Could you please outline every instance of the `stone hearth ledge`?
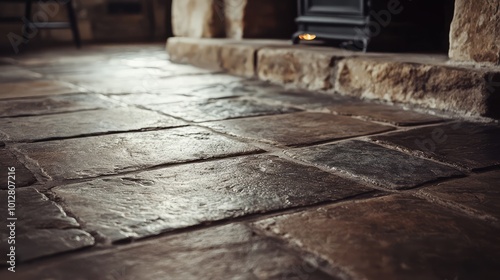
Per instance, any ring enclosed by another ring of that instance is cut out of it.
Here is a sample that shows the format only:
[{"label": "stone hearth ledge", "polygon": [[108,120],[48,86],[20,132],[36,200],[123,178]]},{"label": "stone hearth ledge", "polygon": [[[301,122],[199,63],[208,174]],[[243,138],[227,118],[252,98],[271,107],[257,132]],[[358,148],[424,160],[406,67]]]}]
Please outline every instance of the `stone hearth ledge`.
[{"label": "stone hearth ledge", "polygon": [[380,53],[359,53],[333,48],[301,45],[293,46],[287,40],[268,40],[248,39],[242,40],[226,39],[173,37],[168,39],[166,48],[172,62],[188,64],[241,76],[263,80],[308,90],[335,93],[362,98],[417,105],[422,107],[449,111],[469,116],[480,116],[500,118],[500,67],[489,66],[475,67],[471,65],[456,65],[443,55],[402,54]]}]

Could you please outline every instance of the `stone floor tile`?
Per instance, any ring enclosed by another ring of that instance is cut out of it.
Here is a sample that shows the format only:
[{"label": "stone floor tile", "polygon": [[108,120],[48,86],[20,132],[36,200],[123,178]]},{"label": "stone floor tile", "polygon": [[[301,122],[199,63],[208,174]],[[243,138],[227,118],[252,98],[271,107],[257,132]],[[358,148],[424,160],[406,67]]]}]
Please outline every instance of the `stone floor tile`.
[{"label": "stone floor tile", "polygon": [[11,66],[12,64],[12,59],[11,59],[7,57],[0,57],[0,66]]},{"label": "stone floor tile", "polygon": [[125,94],[112,94],[108,95],[111,99],[117,100],[130,105],[151,105],[173,103],[188,101],[194,102],[196,101],[200,102],[204,100],[218,99],[236,97],[242,94],[236,89],[229,88],[222,85],[213,85],[215,86],[191,88],[173,89],[171,91],[167,91],[160,94],[141,93]]},{"label": "stone floor tile", "polygon": [[349,141],[340,143],[310,147],[286,151],[286,153],[298,159],[312,163],[316,165],[330,168],[337,171],[343,172],[388,189],[401,189],[414,187],[427,182],[443,178],[464,175],[459,171],[450,167],[427,160],[415,157],[402,152],[390,149],[372,143],[361,141]]},{"label": "stone floor tile", "polygon": [[477,174],[466,178],[445,182],[426,188],[419,190],[420,194],[433,198],[437,198],[445,202],[452,204],[457,205],[480,212],[500,220],[500,171],[492,171],[485,173]]},{"label": "stone floor tile", "polygon": [[130,104],[138,105],[159,104],[186,101],[193,101],[236,97],[251,94],[236,85],[231,84],[227,85],[221,84],[214,84],[212,85],[202,85],[169,89],[167,90],[162,90],[161,93],[138,93],[130,94],[116,93],[107,95],[110,97]]},{"label": "stone floor tile", "polygon": [[201,128],[193,127],[178,128],[156,131],[133,133],[126,133],[74,139],[24,144],[19,144],[14,147],[37,162],[44,171],[54,179],[69,179],[91,177],[139,169],[158,165],[183,162],[259,152],[261,150],[247,144],[227,138]]},{"label": "stone floor tile", "polygon": [[161,104],[182,102],[187,100],[191,100],[196,99],[192,96],[179,94],[160,94],[138,93],[131,94],[117,94],[109,95],[109,97],[113,99],[127,104],[134,105],[140,105]]},{"label": "stone floor tile", "polygon": [[150,240],[139,244],[125,245],[118,248],[99,252],[68,256],[63,259],[45,262],[41,265],[32,264],[21,267],[15,274],[4,271],[0,272],[0,276],[8,275],[11,280],[32,279],[73,279],[77,280],[92,279],[112,280],[117,279],[229,279],[333,279],[315,266],[295,256],[290,251],[267,239],[260,237],[244,226],[236,224],[201,230]]},{"label": "stone floor tile", "polygon": [[379,104],[358,102],[354,104],[336,104],[332,106],[327,106],[328,110],[339,115],[358,116],[370,120],[385,122],[400,126],[407,126],[418,125],[442,122],[444,119],[436,116],[419,113],[414,111],[406,110],[393,106]]},{"label": "stone floor tile", "polygon": [[275,210],[337,200],[367,192],[371,189],[312,167],[303,166],[272,156],[251,156],[213,162],[197,163],[178,166],[121,177],[100,179],[88,182],[56,187],[52,190],[62,201],[66,208],[85,224],[85,229],[90,232],[96,232],[107,239],[114,241],[126,238],[138,238],[208,222]]},{"label": "stone floor tile", "polygon": [[99,77],[103,78],[116,77],[115,73],[126,74],[125,70],[131,70],[131,68],[124,65],[111,65],[105,62],[101,64],[90,62],[84,63],[80,62],[78,63],[58,63],[29,66],[25,67],[31,71],[42,74],[46,76],[51,76],[60,78],[62,80],[70,81],[72,77],[82,78],[85,80],[91,80]]},{"label": "stone floor tile", "polygon": [[46,65],[35,67],[29,67],[30,70],[39,73],[52,77],[57,77],[62,80],[78,83],[84,81],[89,81],[101,79],[133,79],[138,80],[138,78],[165,78],[175,76],[210,74],[211,71],[193,67],[186,65],[176,65],[163,60],[151,61],[145,61],[138,59],[122,59],[120,60],[108,61],[105,65],[93,63],[66,64]]},{"label": "stone floor tile", "polygon": [[344,96],[336,95],[321,94],[316,92],[312,92],[285,90],[281,87],[263,84],[265,85],[258,85],[258,92],[255,96],[268,102],[273,102],[288,106],[293,106],[306,109],[322,109],[330,105],[336,104],[340,105],[345,103],[354,102],[353,99]]},{"label": "stone floor tile", "polygon": [[147,110],[132,108],[113,108],[113,109],[76,112],[61,114],[0,119],[0,130],[7,136],[1,140],[18,141],[29,141],[47,139],[53,139],[71,137],[86,135],[93,135],[112,132],[127,131],[156,128],[164,128],[182,126],[186,124],[182,121]]},{"label": "stone floor tile", "polygon": [[155,93],[159,94],[167,92],[175,91],[182,88],[188,88],[205,87],[220,84],[227,84],[241,80],[242,78],[227,75],[213,74],[208,75],[195,75],[177,76],[160,79],[152,77],[139,77],[135,79],[127,79],[119,78],[103,80],[81,81],[83,82],[73,81],[80,86],[94,92],[111,94],[130,93]]},{"label": "stone floor tile", "polygon": [[[1,239],[0,248],[1,252],[8,252],[7,248],[11,245],[16,246],[16,259],[22,261],[32,260],[36,258],[74,250],[94,245],[94,238],[86,232],[78,229],[79,225],[75,219],[67,216],[60,207],[33,188],[24,188],[22,189],[17,189],[15,195],[15,215],[16,221],[8,221],[7,218],[13,217],[8,214],[7,203],[8,195],[7,191],[0,191],[0,196],[2,203],[0,206],[0,216],[5,223],[15,222],[15,245],[8,243],[10,232],[5,229],[0,232]],[[7,260],[6,254],[2,254],[1,257],[2,264],[5,264]]]},{"label": "stone floor tile", "polygon": [[500,238],[496,229],[483,222],[462,216],[452,211],[416,198],[394,195],[338,205],[334,205],[304,212],[276,217],[257,222],[256,226],[268,233],[279,237],[304,250],[322,257],[336,267],[350,275],[354,279],[496,279],[500,272]]},{"label": "stone floor tile", "polygon": [[382,136],[372,137],[372,139],[407,150],[414,153],[469,169],[480,169],[500,164],[500,125],[485,125],[473,123],[459,122],[457,123],[421,128]]},{"label": "stone floor tile", "polygon": [[[5,149],[0,149],[0,189],[7,189],[8,185],[8,181],[15,182],[16,189],[17,188],[28,186],[36,182],[35,176],[17,159],[15,155]],[[15,167],[15,178],[8,178],[8,167]]]},{"label": "stone floor tile", "polygon": [[42,97],[19,99],[0,100],[0,117],[5,117],[26,116],[59,113],[107,108],[117,106],[112,102],[93,94],[69,94],[67,95],[63,95],[46,97]]},{"label": "stone floor tile", "polygon": [[246,89],[239,87],[240,81],[228,84],[216,84],[205,86],[199,86],[195,88],[185,88],[175,89],[176,94],[185,94],[193,97],[199,100],[215,99],[219,99],[232,97],[236,97],[246,95],[252,95],[252,92],[246,91]]},{"label": "stone floor tile", "polygon": [[0,83],[13,83],[36,80],[42,78],[42,75],[38,73],[24,69],[20,67],[11,65],[0,65]]},{"label": "stone floor tile", "polygon": [[233,135],[268,142],[291,146],[305,144],[310,144],[324,141],[340,139],[389,131],[395,129],[391,127],[342,116],[336,116],[329,114],[302,112],[290,114],[258,117],[243,119],[228,120],[215,122],[204,124],[216,130]]},{"label": "stone floor tile", "polygon": [[211,121],[228,119],[246,117],[266,115],[271,115],[295,112],[299,111],[299,110],[277,105],[270,105],[252,100],[238,99],[218,99],[220,100],[215,100],[195,102],[186,102],[171,104],[148,105],[147,108],[153,110],[172,116],[181,118],[188,121],[199,122]]},{"label": "stone floor tile", "polygon": [[56,95],[80,92],[82,90],[77,87],[68,83],[63,82],[59,81],[43,80],[36,80],[32,81],[28,81],[7,83],[1,83],[2,90],[0,94],[0,99],[13,98]]}]

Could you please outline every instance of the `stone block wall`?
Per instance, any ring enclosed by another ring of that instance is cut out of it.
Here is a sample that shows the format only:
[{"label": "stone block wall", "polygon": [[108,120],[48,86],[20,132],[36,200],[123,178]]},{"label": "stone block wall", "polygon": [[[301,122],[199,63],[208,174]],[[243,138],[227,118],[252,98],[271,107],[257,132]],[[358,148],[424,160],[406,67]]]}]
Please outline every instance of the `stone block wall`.
[{"label": "stone block wall", "polygon": [[218,4],[223,0],[174,0],[172,4],[172,26],[174,35],[182,37],[205,38],[223,37],[225,33],[223,23],[223,7]]},{"label": "stone block wall", "polygon": [[[201,38],[212,38],[223,37],[235,39],[250,38],[288,38],[295,31],[296,27],[294,20],[297,14],[296,0],[173,0],[173,32],[175,36]],[[449,57],[455,62],[500,64],[500,0],[455,0],[455,9],[449,37],[450,44]]]},{"label": "stone block wall", "polygon": [[457,61],[475,63],[473,62],[486,63],[500,65],[500,0],[455,0],[455,12],[450,34],[450,46],[449,55],[451,59]]},{"label": "stone block wall", "polygon": [[296,25],[294,21],[297,14],[297,5],[295,1],[289,0],[173,0],[172,16],[173,20],[173,32],[175,36],[201,38],[219,38],[223,37],[235,39],[252,38],[289,38],[296,29]]}]

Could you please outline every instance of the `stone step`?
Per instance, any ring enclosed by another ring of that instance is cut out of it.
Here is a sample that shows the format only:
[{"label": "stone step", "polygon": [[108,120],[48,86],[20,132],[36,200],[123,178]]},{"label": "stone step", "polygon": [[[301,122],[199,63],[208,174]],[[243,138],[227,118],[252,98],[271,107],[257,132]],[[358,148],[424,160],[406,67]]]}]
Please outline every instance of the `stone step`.
[{"label": "stone step", "polygon": [[444,110],[468,116],[479,116],[500,118],[500,66],[478,66],[453,63],[444,55],[424,54],[363,53],[333,48],[306,45],[292,46],[288,40],[245,40],[173,37],[167,41],[167,51],[172,61],[226,72],[246,77],[254,77],[267,81],[314,91],[320,91],[383,101],[416,105],[426,108]]}]

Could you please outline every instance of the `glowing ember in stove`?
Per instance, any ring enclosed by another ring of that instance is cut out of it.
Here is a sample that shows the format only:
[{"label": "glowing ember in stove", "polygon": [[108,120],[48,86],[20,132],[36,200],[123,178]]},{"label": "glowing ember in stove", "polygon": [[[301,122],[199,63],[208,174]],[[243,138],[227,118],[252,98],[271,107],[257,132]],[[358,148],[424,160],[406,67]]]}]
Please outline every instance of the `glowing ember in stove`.
[{"label": "glowing ember in stove", "polygon": [[299,39],[304,40],[311,41],[309,40],[314,40],[316,37],[316,35],[312,34],[304,33],[306,34],[303,34],[299,35]]}]

